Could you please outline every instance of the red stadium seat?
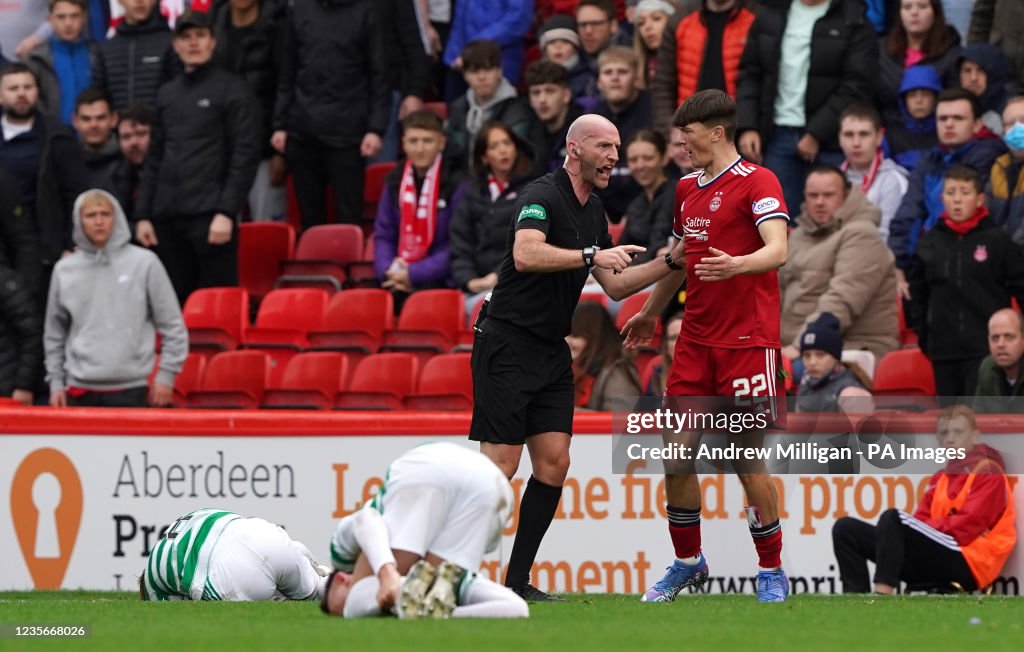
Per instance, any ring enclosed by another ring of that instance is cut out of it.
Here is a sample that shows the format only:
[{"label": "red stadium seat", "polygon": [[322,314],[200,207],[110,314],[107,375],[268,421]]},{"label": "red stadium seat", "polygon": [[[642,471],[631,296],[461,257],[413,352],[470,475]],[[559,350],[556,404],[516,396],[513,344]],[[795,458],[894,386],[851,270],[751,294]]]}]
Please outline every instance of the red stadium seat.
[{"label": "red stadium seat", "polygon": [[323,318],[328,302],[328,295],[325,290],[309,288],[291,288],[271,291],[261,303],[255,326],[248,330],[241,348],[262,350],[269,356],[271,368],[270,375],[271,386],[278,387],[289,359],[309,346],[307,336],[310,331],[322,328]]},{"label": "red stadium seat", "polygon": [[310,288],[288,288],[275,290],[266,295],[260,306],[255,326],[248,330],[243,344],[244,348],[281,348],[304,349],[308,347],[307,334],[311,331],[321,330],[323,326],[324,316],[329,300],[326,290]]},{"label": "red stadium seat", "polygon": [[473,408],[473,384],[470,365],[471,353],[453,353],[435,356],[425,363],[419,382],[419,391],[405,398],[404,405],[407,409],[424,410],[467,411]]},{"label": "red stadium seat", "polygon": [[295,232],[289,224],[270,222],[249,222],[239,225],[239,247],[238,256],[240,285],[247,290],[252,297],[259,300],[273,288],[278,276],[281,261],[294,258],[295,240]]},{"label": "red stadium seat", "polygon": [[442,122],[448,120],[448,105],[444,102],[429,102],[423,104],[423,109],[430,111],[436,115]]},{"label": "red stadium seat", "polygon": [[189,350],[207,353],[236,349],[244,337],[249,325],[249,295],[243,288],[233,287],[223,288],[204,288],[193,291],[186,300],[183,312],[184,319],[189,331]]},{"label": "red stadium seat", "polygon": [[931,397],[936,395],[932,365],[920,350],[915,348],[894,350],[886,354],[880,361],[876,370],[873,385],[873,393],[877,396],[919,396]]},{"label": "red stadium seat", "polygon": [[420,366],[417,357],[409,353],[381,353],[369,356],[361,361],[353,374],[348,391],[341,393],[335,401],[335,409],[397,410],[402,409],[403,398],[414,392]]},{"label": "red stadium seat", "polygon": [[180,407],[186,407],[187,397],[189,393],[200,389],[208,358],[202,354],[190,353],[186,358],[181,371],[176,376],[174,384],[174,404]]},{"label": "red stadium seat", "polygon": [[388,291],[380,289],[351,289],[335,294],[327,307],[322,329],[308,333],[310,349],[319,350],[343,351],[349,354],[351,366],[355,367],[362,358],[379,350],[385,331],[392,329],[394,325],[393,295]]},{"label": "red stadium seat", "polygon": [[346,388],[349,373],[348,366],[348,359],[344,354],[335,352],[307,352],[296,355],[288,362],[279,388],[267,390],[264,396],[263,408],[318,409],[331,409],[338,393]]},{"label": "red stadium seat", "polygon": [[363,194],[364,206],[364,217],[371,220],[376,216],[378,204],[385,185],[385,179],[388,174],[396,165],[394,162],[373,163],[366,167],[364,178],[364,190]]},{"label": "red stadium seat", "polygon": [[465,300],[462,291],[451,289],[432,289],[413,292],[406,301],[399,316],[397,328],[385,333],[381,351],[415,351],[430,355],[449,352],[459,339],[459,333],[463,330],[465,321]]},{"label": "red stadium seat", "polygon": [[190,392],[187,396],[187,406],[193,408],[248,409],[258,408],[261,403],[266,386],[269,372],[269,359],[262,351],[227,351],[211,357],[203,376],[200,390]]},{"label": "red stadium seat", "polygon": [[276,287],[313,287],[337,291],[341,289],[346,280],[345,266],[349,263],[361,259],[363,247],[363,233],[360,227],[350,224],[332,224],[315,226],[304,232],[299,241],[294,259],[281,262],[281,276],[277,279]]}]

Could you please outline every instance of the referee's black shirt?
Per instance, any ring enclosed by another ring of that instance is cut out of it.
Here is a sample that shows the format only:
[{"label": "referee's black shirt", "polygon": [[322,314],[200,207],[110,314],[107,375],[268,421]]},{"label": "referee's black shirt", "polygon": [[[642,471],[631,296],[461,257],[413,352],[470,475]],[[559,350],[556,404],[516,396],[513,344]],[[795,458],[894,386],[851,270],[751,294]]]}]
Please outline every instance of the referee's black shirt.
[{"label": "referee's black shirt", "polygon": [[540,339],[557,341],[570,334],[572,317],[589,273],[585,267],[557,272],[521,272],[516,270],[513,255],[513,247],[516,230],[530,228],[546,233],[546,242],[558,248],[581,250],[589,245],[607,249],[612,246],[603,207],[599,198],[591,192],[585,205],[581,206],[573,189],[569,175],[563,167],[538,179],[525,188],[515,206],[515,221],[510,225],[506,251],[499,274],[499,281],[492,295],[487,317]]}]

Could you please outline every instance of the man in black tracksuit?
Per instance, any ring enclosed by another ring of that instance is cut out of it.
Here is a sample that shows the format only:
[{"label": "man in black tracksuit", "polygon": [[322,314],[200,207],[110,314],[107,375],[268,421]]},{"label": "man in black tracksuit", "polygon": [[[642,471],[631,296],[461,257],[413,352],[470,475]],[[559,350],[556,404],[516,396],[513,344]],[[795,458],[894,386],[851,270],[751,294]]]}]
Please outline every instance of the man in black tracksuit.
[{"label": "man in black tracksuit", "polygon": [[382,137],[388,126],[390,94],[376,3],[372,0],[322,0],[292,3],[286,23],[286,46],[281,68],[276,102],[272,143],[276,150],[285,154],[292,174],[304,228],[324,223],[326,219],[325,196],[328,183],[334,190],[336,222],[358,223],[362,220],[363,200],[364,159],[376,155],[382,147]]},{"label": "man in black tracksuit", "polygon": [[114,110],[121,111],[134,104],[154,105],[159,87],[180,71],[180,65],[171,47],[172,36],[167,21],[160,13],[157,0],[147,0],[143,3],[125,3],[125,14],[112,38],[99,44],[96,64],[92,72],[93,85],[106,92],[112,101]]},{"label": "man in black tracksuit", "polygon": [[254,178],[260,155],[259,106],[246,81],[209,63],[215,46],[208,15],[190,11],[177,20],[174,48],[185,65],[185,72],[160,88],[156,104],[158,123],[146,160],[136,212],[136,239],[144,246],[154,246],[182,303],[195,288],[237,285],[237,230],[234,225]]}]

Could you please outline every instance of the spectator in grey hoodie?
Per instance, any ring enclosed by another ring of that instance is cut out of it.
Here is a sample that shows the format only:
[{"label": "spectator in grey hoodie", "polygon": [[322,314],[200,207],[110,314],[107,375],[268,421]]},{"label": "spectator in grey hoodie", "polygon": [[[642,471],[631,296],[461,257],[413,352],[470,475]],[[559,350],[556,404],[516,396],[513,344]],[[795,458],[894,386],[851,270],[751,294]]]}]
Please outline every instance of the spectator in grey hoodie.
[{"label": "spectator in grey hoodie", "polygon": [[[47,305],[44,330],[45,359],[51,406],[139,407],[169,405],[175,376],[180,371],[188,351],[188,337],[179,304],[165,269],[152,251],[131,244],[127,219],[118,201],[109,192],[92,189],[78,196],[73,209],[73,237],[77,251],[61,259],[54,268]],[[151,392],[146,385],[154,364],[156,331],[161,334],[160,366]]]}]

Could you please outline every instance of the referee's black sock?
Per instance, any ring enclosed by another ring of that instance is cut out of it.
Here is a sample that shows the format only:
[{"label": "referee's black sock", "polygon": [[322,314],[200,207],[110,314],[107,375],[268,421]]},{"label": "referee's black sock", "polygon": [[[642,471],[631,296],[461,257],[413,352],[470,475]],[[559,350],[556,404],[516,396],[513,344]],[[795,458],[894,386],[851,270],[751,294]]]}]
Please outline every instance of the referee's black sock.
[{"label": "referee's black sock", "polygon": [[562,487],[547,485],[531,475],[521,501],[518,527],[505,579],[506,586],[514,587],[529,583],[531,569],[542,540],[555,514],[562,492]]}]

